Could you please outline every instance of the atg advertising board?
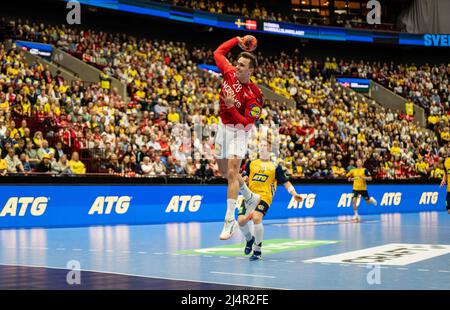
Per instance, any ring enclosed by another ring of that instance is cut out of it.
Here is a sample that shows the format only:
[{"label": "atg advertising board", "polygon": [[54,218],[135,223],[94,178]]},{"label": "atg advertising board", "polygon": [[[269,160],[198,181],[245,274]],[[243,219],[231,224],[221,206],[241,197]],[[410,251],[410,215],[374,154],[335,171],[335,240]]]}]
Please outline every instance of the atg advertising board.
[{"label": "atg advertising board", "polygon": [[[63,185],[1,185],[0,190],[0,228],[29,227],[71,227],[97,225],[134,224],[151,224],[177,222],[192,222],[223,221],[226,205],[226,186],[222,185]],[[280,186],[268,214],[266,219],[282,219],[296,217],[314,217],[352,215],[352,187],[347,185],[322,185],[295,185],[297,192],[303,196],[303,202],[297,202]],[[361,214],[399,213],[429,211],[445,211],[445,190],[435,185],[371,185],[368,193],[378,201],[377,205],[367,205],[364,200],[359,201]]]}]

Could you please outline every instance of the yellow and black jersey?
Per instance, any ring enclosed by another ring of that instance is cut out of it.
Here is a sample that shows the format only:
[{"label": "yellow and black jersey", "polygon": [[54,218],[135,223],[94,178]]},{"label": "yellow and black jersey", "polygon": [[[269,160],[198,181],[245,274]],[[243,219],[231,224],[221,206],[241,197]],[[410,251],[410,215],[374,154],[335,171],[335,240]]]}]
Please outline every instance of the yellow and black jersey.
[{"label": "yellow and black jersey", "polygon": [[100,74],[101,88],[104,89],[110,89],[111,78],[108,74],[102,73]]},{"label": "yellow and black jersey", "polygon": [[288,178],[280,165],[277,165],[270,161],[264,161],[257,159],[258,160],[249,161],[246,166],[245,171],[249,178],[249,189],[253,192],[261,195],[261,199],[270,205],[275,194],[278,183],[281,184],[288,182]]},{"label": "yellow and black jersey", "polygon": [[370,174],[368,170],[364,168],[354,168],[348,172],[346,176],[354,178],[353,185],[353,190],[359,191],[363,191],[367,189],[366,187],[366,183],[365,179],[361,178],[364,176],[368,177]]},{"label": "yellow and black jersey", "polygon": [[447,157],[444,163],[445,170],[447,178],[447,192],[450,192],[450,183],[449,185],[450,181],[450,156],[448,159]]}]

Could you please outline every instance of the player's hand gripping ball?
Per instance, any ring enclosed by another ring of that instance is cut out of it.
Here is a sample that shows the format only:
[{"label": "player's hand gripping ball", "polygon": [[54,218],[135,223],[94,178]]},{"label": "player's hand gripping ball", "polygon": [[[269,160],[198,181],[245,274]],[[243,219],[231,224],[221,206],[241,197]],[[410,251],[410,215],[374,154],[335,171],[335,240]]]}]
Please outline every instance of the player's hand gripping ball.
[{"label": "player's hand gripping ball", "polygon": [[257,47],[257,40],[254,36],[250,35],[247,35],[242,38],[240,38],[239,42],[239,46],[245,51],[250,52],[254,51]]}]

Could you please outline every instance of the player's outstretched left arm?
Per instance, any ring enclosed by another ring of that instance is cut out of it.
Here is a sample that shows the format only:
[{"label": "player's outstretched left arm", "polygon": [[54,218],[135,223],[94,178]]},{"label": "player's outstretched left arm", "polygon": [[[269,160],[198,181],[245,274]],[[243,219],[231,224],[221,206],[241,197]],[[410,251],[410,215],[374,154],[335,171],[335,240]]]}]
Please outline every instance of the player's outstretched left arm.
[{"label": "player's outstretched left arm", "polygon": [[444,187],[442,186],[446,185],[447,173],[444,168],[444,172],[443,177],[440,184],[440,187]]},{"label": "player's outstretched left arm", "polygon": [[297,202],[301,202],[302,200],[302,199],[301,195],[297,194],[297,193],[294,187],[290,181],[286,181],[288,182],[284,183],[284,186],[288,192],[292,195]]},{"label": "player's outstretched left arm", "polygon": [[279,184],[283,184],[283,185],[290,194],[294,197],[296,201],[300,202],[302,201],[302,197],[298,194],[297,193],[294,187],[288,178],[281,166],[282,165],[278,165],[276,169],[276,171],[275,176],[278,183]]},{"label": "player's outstretched left arm", "polygon": [[368,170],[366,168],[365,173],[364,179],[367,181],[372,181],[372,177]]}]

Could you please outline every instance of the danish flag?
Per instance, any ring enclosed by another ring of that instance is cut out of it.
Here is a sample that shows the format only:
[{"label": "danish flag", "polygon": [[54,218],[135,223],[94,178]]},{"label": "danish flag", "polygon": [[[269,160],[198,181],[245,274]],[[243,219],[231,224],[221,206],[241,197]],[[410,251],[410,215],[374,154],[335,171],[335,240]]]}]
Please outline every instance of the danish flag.
[{"label": "danish flag", "polygon": [[256,30],[257,28],[257,22],[254,20],[246,20],[245,23],[245,28],[251,30]]}]

